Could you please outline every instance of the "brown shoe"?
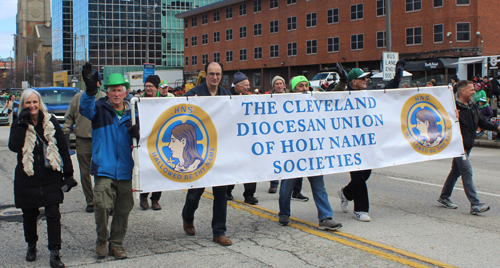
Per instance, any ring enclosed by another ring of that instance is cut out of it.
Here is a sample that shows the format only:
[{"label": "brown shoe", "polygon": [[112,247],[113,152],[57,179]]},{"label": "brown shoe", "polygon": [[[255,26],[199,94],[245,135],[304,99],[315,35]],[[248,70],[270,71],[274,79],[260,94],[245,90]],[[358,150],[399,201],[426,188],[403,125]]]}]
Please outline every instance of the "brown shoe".
[{"label": "brown shoe", "polygon": [[140,208],[144,210],[147,210],[149,208],[149,204],[147,198],[147,196],[140,196]]},{"label": "brown shoe", "polygon": [[127,255],[123,248],[124,247],[118,246],[111,246],[110,244],[109,249],[109,255],[113,256],[117,259],[123,259],[127,258]]},{"label": "brown shoe", "polygon": [[105,241],[97,241],[96,244],[96,252],[98,257],[106,257],[108,253],[107,248],[107,242]]},{"label": "brown shoe", "polygon": [[213,238],[213,242],[219,243],[220,245],[224,246],[228,246],[232,245],[232,241],[224,235],[222,236],[221,236]]},{"label": "brown shoe", "polygon": [[195,228],[193,224],[194,223],[187,223],[187,222],[183,220],[183,228],[186,234],[190,236],[194,236],[196,232],[195,233]]},{"label": "brown shoe", "polygon": [[161,210],[161,207],[159,203],[159,200],[152,200],[152,203],[151,208],[154,210]]}]

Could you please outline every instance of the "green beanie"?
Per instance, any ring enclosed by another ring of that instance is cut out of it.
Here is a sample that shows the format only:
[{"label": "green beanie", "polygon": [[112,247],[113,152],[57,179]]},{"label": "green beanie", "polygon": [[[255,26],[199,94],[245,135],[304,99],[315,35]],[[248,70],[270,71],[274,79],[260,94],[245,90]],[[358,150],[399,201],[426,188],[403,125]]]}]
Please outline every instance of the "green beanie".
[{"label": "green beanie", "polygon": [[291,87],[291,91],[294,92],[295,90],[296,85],[300,83],[301,82],[307,82],[310,87],[310,85],[308,79],[304,76],[295,76],[297,77],[293,77],[290,82]]}]

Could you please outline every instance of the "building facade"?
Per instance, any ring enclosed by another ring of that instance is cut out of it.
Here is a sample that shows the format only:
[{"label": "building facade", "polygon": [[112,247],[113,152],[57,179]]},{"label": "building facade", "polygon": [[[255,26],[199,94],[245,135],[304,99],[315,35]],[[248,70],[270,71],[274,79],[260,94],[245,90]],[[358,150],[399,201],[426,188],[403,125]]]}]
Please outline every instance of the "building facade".
[{"label": "building facade", "polygon": [[54,72],[66,71],[70,74],[73,74],[74,64],[74,47],[73,24],[73,0],[52,0],[52,20],[53,24],[52,29],[52,37],[53,69]]},{"label": "building facade", "polygon": [[[185,71],[190,72],[201,70],[206,62],[217,61],[224,64],[225,74],[222,85],[230,86],[233,72],[242,71],[249,77],[253,88],[270,89],[270,80],[277,74],[288,80],[295,75],[304,75],[310,79],[320,70],[340,62],[347,68],[359,67],[371,71],[381,71],[382,52],[386,50],[386,24],[384,0],[226,0],[179,14],[175,17],[184,19]],[[408,0],[404,1],[392,1],[391,14],[392,51],[399,52],[400,58],[409,61],[408,68],[414,75],[414,79],[424,81],[436,76],[444,85],[456,71],[458,58],[463,57],[500,54],[500,49],[497,45],[499,24],[495,22],[500,10],[493,0],[476,1],[468,0],[436,0],[430,1]],[[442,62],[436,65],[431,62]]]}]

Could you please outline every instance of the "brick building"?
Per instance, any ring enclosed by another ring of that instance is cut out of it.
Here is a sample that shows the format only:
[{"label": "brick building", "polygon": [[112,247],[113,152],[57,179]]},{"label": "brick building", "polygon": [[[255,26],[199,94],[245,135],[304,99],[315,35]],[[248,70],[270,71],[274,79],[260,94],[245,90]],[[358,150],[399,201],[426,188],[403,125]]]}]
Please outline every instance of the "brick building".
[{"label": "brick building", "polygon": [[[385,29],[386,20],[383,0],[226,0],[179,14],[177,18],[184,19],[185,55],[184,71],[193,72],[202,69],[207,61],[220,61],[224,66],[223,86],[230,86],[233,72],[242,71],[250,78],[251,85],[266,90],[271,89],[270,82],[275,75],[281,75],[287,80],[296,75],[304,75],[310,79],[321,69],[334,66],[339,61],[347,68],[359,67],[372,71],[380,71],[382,52],[386,50]],[[500,49],[497,45],[499,25],[496,19],[500,10],[493,0],[435,0],[429,1],[407,0],[403,1],[392,1],[391,10],[392,51],[400,52],[400,58],[409,61],[407,69],[413,73],[415,79],[425,80],[435,76],[439,78],[445,84],[456,71],[458,58],[464,57],[500,54]]]}]

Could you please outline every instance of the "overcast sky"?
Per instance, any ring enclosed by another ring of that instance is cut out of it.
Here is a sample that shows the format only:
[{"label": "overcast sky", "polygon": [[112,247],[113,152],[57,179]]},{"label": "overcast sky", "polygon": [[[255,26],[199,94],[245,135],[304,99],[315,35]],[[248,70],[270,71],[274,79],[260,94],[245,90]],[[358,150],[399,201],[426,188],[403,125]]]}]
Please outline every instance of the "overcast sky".
[{"label": "overcast sky", "polygon": [[[5,58],[9,57],[12,50],[13,44],[13,35],[16,31],[16,26],[17,4],[17,0],[1,0],[2,4],[0,10],[0,57]],[[13,52],[11,57],[14,57]]]}]

